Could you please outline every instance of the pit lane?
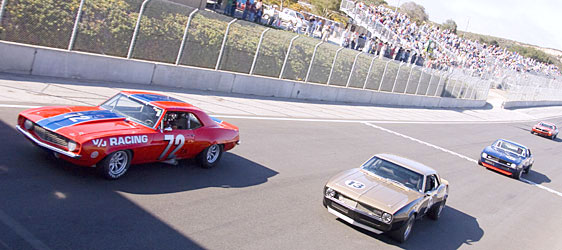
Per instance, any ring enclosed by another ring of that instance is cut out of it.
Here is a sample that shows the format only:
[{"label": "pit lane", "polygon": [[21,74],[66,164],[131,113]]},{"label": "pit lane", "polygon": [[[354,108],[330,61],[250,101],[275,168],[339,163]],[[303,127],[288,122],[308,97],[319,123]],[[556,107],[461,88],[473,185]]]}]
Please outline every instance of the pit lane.
[{"label": "pit lane", "polygon": [[[92,170],[54,161],[19,135],[14,129],[16,117],[21,108],[0,108],[1,143],[0,148],[0,194],[3,201],[0,205],[0,248],[27,249],[46,247],[52,249],[182,249],[195,248],[218,249],[348,249],[366,248],[387,249],[449,249],[464,248],[487,249],[559,249],[562,245],[558,229],[562,219],[559,215],[562,198],[552,193],[488,170],[452,154],[358,122],[352,123],[276,120],[224,119],[240,127],[243,144],[226,154],[218,167],[209,170],[201,169],[189,161],[180,166],[153,164],[133,166],[123,179],[111,182],[98,178]],[[339,171],[358,166],[373,153],[388,152],[414,159],[433,167],[450,182],[450,198],[439,222],[424,219],[417,221],[410,240],[401,246],[383,235],[377,235],[347,225],[327,212],[321,204],[322,188],[327,179]],[[483,148],[498,137],[512,139],[530,147],[535,155],[535,165],[526,179],[554,190],[562,190],[560,140],[553,141],[532,135],[528,131],[534,122],[506,124],[382,124],[376,125],[476,159]],[[561,123],[562,119],[553,119],[554,123]]]}]

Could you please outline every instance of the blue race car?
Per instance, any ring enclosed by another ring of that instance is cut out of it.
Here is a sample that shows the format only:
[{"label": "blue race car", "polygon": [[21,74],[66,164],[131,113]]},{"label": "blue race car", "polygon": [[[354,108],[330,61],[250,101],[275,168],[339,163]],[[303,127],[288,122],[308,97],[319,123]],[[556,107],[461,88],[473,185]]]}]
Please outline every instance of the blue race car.
[{"label": "blue race car", "polygon": [[530,170],[534,162],[534,160],[530,150],[524,146],[513,142],[502,139],[498,139],[491,145],[486,147],[481,154],[478,164],[485,166],[485,167],[510,176],[518,180],[524,172],[526,175]]}]

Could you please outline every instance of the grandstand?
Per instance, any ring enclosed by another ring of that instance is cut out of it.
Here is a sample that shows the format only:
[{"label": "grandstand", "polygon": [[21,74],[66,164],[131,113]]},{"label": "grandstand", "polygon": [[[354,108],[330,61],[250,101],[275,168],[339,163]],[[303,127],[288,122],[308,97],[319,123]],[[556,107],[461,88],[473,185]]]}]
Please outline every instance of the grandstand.
[{"label": "grandstand", "polygon": [[[470,70],[480,76],[496,74],[501,68],[517,72],[530,73],[551,78],[561,77],[560,70],[557,66],[540,62],[530,58],[526,58],[517,53],[495,45],[490,45],[463,38],[450,31],[435,25],[426,23],[418,24],[404,14],[382,6],[368,5],[360,1],[343,0],[340,9],[352,18],[355,24],[364,26],[379,38],[388,40],[396,46],[418,52],[424,59],[426,67],[444,70],[452,68],[461,68]],[[381,25],[385,28],[390,36],[381,37],[381,33],[374,28]]]}]

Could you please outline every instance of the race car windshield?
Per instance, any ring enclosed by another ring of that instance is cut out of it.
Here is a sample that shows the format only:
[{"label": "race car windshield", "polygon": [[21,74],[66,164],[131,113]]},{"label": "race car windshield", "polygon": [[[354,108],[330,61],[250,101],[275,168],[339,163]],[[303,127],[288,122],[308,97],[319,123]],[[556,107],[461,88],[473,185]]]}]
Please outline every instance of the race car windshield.
[{"label": "race car windshield", "polygon": [[115,96],[101,105],[104,108],[115,112],[137,122],[149,127],[153,128],[159,119],[163,112],[162,109],[149,104],[146,104],[122,94],[120,94]]},{"label": "race car windshield", "polygon": [[401,183],[403,185],[411,189],[418,191],[422,191],[423,179],[423,175],[420,174],[396,164],[379,158],[378,157],[374,157],[366,163],[361,167],[362,169],[380,177]]},{"label": "race car windshield", "polygon": [[499,147],[503,149],[514,153],[520,155],[524,155],[525,150],[523,148],[508,142],[504,141],[499,141],[498,143]]},{"label": "race car windshield", "polygon": [[540,123],[540,126],[545,127],[550,129],[554,129],[555,128],[551,125],[543,123]]}]

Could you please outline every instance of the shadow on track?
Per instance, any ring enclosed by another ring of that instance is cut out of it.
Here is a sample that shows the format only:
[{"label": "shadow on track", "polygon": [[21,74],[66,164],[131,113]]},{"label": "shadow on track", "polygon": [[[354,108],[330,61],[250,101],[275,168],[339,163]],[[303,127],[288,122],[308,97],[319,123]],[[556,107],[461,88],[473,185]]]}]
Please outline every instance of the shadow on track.
[{"label": "shadow on track", "polygon": [[[94,169],[75,166],[64,162],[51,159],[50,155],[32,144],[16,131],[13,124],[9,125],[0,120],[0,136],[4,142],[0,146],[0,196],[4,202],[0,202],[0,211],[21,227],[7,224],[0,219],[0,241],[10,249],[28,249],[35,238],[51,249],[204,249],[200,245],[189,237],[189,227],[174,227],[156,215],[165,212],[160,207],[171,201],[161,198],[155,199],[150,196],[140,197],[143,202],[138,203],[130,199],[130,193],[139,194],[158,194],[187,191],[210,187],[246,187],[263,183],[278,173],[242,157],[232,154],[226,154],[219,165],[212,169],[201,169],[193,164],[185,166],[171,166],[163,164],[132,166],[122,180],[108,181],[99,177]],[[198,214],[181,210],[174,213],[187,221]],[[11,112],[8,116],[15,124],[15,114]],[[22,226],[29,234],[20,232]]]},{"label": "shadow on track", "polygon": [[[483,237],[484,232],[475,218],[451,207],[445,206],[440,219],[438,221],[434,221],[426,217],[416,221],[409,239],[404,243],[400,244],[393,240],[387,234],[375,234],[369,231],[358,228],[354,228],[363,233],[371,236],[390,245],[394,245],[403,249],[431,249],[450,250],[457,249],[464,245],[472,245],[473,242],[477,242]],[[341,223],[347,224],[341,220],[338,219]]]},{"label": "shadow on track", "polygon": [[531,181],[537,184],[550,183],[551,181],[551,179],[547,176],[541,173],[534,171],[536,170],[531,169],[529,173],[525,175],[525,174],[521,177],[527,180]]}]

